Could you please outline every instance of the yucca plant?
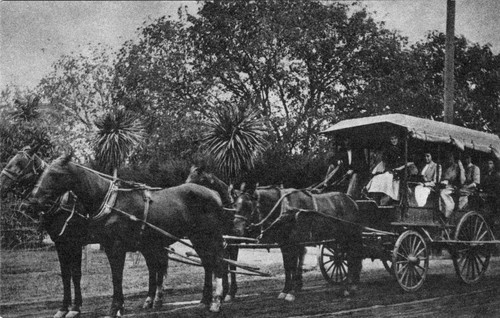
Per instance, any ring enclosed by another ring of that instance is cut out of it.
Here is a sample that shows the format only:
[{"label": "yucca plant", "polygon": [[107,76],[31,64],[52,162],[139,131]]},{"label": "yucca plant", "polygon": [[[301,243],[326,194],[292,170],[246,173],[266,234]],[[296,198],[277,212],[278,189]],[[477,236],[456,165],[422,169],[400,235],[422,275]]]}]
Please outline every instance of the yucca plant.
[{"label": "yucca plant", "polygon": [[245,171],[249,171],[254,168],[256,160],[266,148],[267,144],[265,137],[267,131],[263,119],[260,117],[258,112],[249,108],[240,108],[232,106],[224,106],[220,110],[215,112],[213,116],[207,123],[208,130],[203,139],[202,145],[205,151],[213,160],[219,171],[229,180],[233,183]]},{"label": "yucca plant", "polygon": [[96,125],[99,130],[95,142],[94,146],[96,157],[96,162],[103,171],[113,171],[113,174],[116,178],[117,170],[143,141],[145,136],[145,131],[144,126],[137,114],[123,110],[116,110],[106,114],[95,122]]}]

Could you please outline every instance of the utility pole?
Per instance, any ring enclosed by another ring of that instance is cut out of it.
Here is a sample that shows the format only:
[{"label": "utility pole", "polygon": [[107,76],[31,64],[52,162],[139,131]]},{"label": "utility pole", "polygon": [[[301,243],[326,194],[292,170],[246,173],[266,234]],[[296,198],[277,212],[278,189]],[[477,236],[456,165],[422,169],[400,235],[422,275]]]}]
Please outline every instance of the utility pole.
[{"label": "utility pole", "polygon": [[444,122],[453,124],[454,116],[454,59],[455,45],[454,41],[455,13],[455,0],[447,0],[446,34],[445,53],[444,83]]}]

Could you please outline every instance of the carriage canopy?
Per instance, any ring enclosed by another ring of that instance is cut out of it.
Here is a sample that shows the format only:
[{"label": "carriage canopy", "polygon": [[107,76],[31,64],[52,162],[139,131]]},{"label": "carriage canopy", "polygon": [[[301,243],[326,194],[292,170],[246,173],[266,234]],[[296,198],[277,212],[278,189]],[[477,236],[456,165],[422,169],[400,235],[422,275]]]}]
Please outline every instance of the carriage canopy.
[{"label": "carriage canopy", "polygon": [[428,142],[453,144],[462,150],[466,148],[485,153],[493,153],[496,158],[500,160],[500,138],[496,135],[478,131],[450,124],[422,118],[401,114],[389,114],[370,117],[359,118],[344,120],[321,132],[328,136],[338,135],[343,136],[355,136],[368,142],[383,138],[385,132],[397,129],[401,131],[405,131],[413,138]]}]

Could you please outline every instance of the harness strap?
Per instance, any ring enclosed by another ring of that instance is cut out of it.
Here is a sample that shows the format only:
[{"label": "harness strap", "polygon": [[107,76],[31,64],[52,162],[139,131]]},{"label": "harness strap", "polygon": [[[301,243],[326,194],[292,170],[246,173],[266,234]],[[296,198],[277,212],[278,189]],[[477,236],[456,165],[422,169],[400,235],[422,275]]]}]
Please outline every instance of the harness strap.
[{"label": "harness strap", "polygon": [[149,208],[150,202],[152,201],[151,196],[151,191],[148,189],[144,189],[143,193],[144,205],[143,221],[141,227],[139,235],[138,246],[141,243],[144,231],[146,227]]},{"label": "harness strap", "polygon": [[64,233],[70,220],[74,215],[75,214],[75,210],[76,204],[74,204],[70,215],[66,220],[59,234],[58,233],[58,237],[61,237]]},{"label": "harness strap", "polygon": [[92,221],[99,221],[103,219],[105,217],[110,214],[116,202],[118,187],[112,182],[111,182],[107,193],[103,201],[103,203],[99,212],[99,213],[92,218]]},{"label": "harness strap", "polygon": [[10,179],[14,181],[17,181],[17,176],[12,172],[6,169],[3,169],[0,173],[0,174],[4,174],[5,175]]}]

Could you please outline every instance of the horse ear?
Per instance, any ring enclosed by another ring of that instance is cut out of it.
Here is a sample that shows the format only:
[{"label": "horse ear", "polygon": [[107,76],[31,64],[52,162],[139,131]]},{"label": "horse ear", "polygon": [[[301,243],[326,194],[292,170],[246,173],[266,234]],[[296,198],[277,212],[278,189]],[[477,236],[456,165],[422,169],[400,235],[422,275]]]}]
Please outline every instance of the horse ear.
[{"label": "horse ear", "polygon": [[62,156],[62,162],[60,162],[64,165],[68,164],[71,160],[74,154],[74,152],[71,148],[71,151]]},{"label": "horse ear", "polygon": [[34,107],[38,106],[40,99],[40,97],[39,96],[35,96],[32,100],[30,104],[33,108]]},{"label": "horse ear", "polygon": [[30,146],[27,150],[28,154],[31,156],[37,153],[41,146],[41,144],[38,144],[32,148]]}]

